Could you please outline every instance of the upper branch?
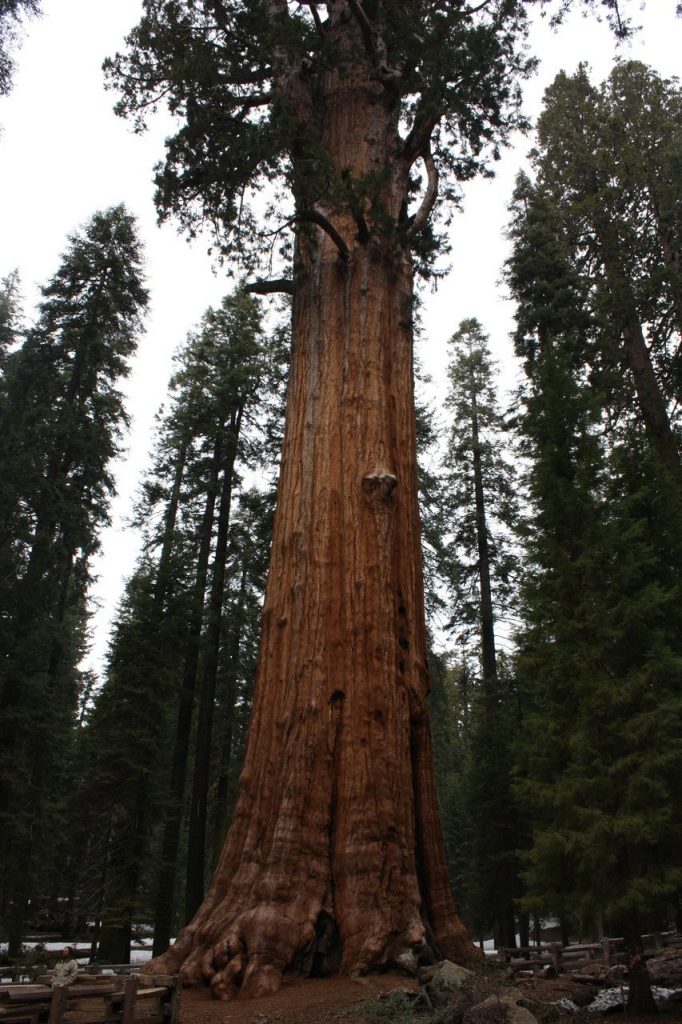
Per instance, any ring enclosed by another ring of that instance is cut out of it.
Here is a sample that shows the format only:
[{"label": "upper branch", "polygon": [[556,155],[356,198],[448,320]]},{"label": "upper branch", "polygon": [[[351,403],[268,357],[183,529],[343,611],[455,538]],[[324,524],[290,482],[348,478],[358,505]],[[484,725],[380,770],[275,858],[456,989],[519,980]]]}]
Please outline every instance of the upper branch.
[{"label": "upper branch", "polygon": [[294,285],[292,280],[283,278],[278,279],[258,279],[248,283],[243,286],[243,290],[248,293],[261,294],[265,294],[284,293],[293,295],[294,291]]},{"label": "upper branch", "polygon": [[302,211],[296,215],[295,220],[307,221],[315,224],[324,230],[329,236],[335,244],[339,252],[341,258],[345,263],[349,258],[349,249],[347,244],[341,235],[326,217],[321,213],[313,209],[308,209]]},{"label": "upper branch", "polygon": [[410,228],[410,233],[415,234],[425,226],[430,216],[438,196],[439,178],[438,171],[429,146],[422,156],[427,174],[427,183],[426,192]]},{"label": "upper branch", "polygon": [[434,106],[427,112],[425,108],[417,110],[412,127],[404,142],[403,151],[410,164],[414,163],[420,156],[430,152],[430,144],[433,131],[445,112],[439,107]]},{"label": "upper branch", "polygon": [[313,0],[306,0],[306,4],[310,10],[318,32],[320,35],[324,35],[324,27],[317,8],[317,3]]},{"label": "upper branch", "polygon": [[376,52],[371,25],[363,8],[357,0],[349,0],[349,7],[360,27],[365,48],[369,55],[374,56]]}]

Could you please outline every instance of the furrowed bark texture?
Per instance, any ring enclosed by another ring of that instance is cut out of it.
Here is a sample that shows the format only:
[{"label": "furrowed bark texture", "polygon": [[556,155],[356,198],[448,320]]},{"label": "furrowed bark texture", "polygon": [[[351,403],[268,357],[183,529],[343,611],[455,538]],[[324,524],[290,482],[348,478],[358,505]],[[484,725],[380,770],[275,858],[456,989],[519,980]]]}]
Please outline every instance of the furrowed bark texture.
[{"label": "furrowed bark texture", "polygon": [[[436,802],[427,707],[428,682],[417,496],[412,357],[412,269],[405,247],[379,234],[367,238],[349,213],[316,207],[335,231],[302,220],[297,240],[292,360],[280,485],[252,720],[233,824],[204,903],[158,966],[181,971],[187,984],[209,980],[219,998],[275,991],[285,971],[311,973],[325,956],[332,970],[336,945],[342,973],[361,972],[387,965],[404,951],[430,949],[461,961],[474,950],[456,915],[449,890]],[[396,103],[388,103],[381,83],[328,73],[322,139],[335,167],[358,176],[370,170],[386,173],[385,205],[396,221],[407,192],[408,161],[400,158]],[[339,251],[339,235],[349,248],[344,259]]]}]

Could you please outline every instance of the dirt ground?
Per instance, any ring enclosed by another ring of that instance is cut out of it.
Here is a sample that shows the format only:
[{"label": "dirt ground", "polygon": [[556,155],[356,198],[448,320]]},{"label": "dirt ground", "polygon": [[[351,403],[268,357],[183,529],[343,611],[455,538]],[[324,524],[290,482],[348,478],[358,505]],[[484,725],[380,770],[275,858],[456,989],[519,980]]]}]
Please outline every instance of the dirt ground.
[{"label": "dirt ground", "polygon": [[[212,999],[208,989],[185,989],[181,997],[180,1024],[375,1024],[375,1014],[362,1011],[361,1006],[383,994],[398,990],[414,990],[417,986],[414,980],[399,975],[387,974],[357,980],[346,978],[312,979],[286,985],[275,995],[254,1000],[238,1000],[225,1003]],[[549,1004],[571,995],[574,984],[564,976],[553,980],[536,979],[516,985],[533,1001]],[[553,1024],[604,1024],[608,1021],[627,1021],[623,1013],[583,1013],[577,1015],[552,1013]],[[682,1024],[682,1004],[679,1011],[661,1013],[656,1017],[632,1019],[632,1024]],[[384,1017],[386,1024],[390,1024],[388,1017]]]},{"label": "dirt ground", "polygon": [[180,1024],[342,1024],[365,1024],[361,1015],[353,1013],[348,1016],[347,1011],[381,995],[399,989],[416,989],[416,981],[407,978],[389,974],[360,979],[343,978],[311,979],[284,986],[277,994],[258,999],[221,1002],[213,999],[207,989],[185,989],[181,996]]}]

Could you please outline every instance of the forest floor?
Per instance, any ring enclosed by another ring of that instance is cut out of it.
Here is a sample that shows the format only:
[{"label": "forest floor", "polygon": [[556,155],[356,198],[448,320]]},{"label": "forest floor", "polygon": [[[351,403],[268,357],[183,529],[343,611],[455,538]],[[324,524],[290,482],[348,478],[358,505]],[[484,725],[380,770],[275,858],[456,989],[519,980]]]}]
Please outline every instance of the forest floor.
[{"label": "forest floor", "polygon": [[[275,995],[253,1000],[238,1000],[226,1003],[213,1000],[207,989],[185,989],[181,997],[180,1024],[429,1024],[436,1021],[449,1022],[445,1013],[439,1017],[408,1008],[401,1009],[386,998],[390,992],[415,991],[417,982],[396,974],[370,976],[359,980],[347,978],[311,979],[286,985]],[[533,1003],[547,1008],[538,1016],[542,1024],[601,1024],[605,1021],[629,1021],[623,1012],[604,1013],[583,1011],[576,1013],[563,1012],[551,1005],[574,994],[576,984],[565,975],[555,979],[532,979],[515,983]],[[629,1018],[634,1024],[682,1024],[682,1003],[675,1010],[667,1009],[655,1017]]]}]

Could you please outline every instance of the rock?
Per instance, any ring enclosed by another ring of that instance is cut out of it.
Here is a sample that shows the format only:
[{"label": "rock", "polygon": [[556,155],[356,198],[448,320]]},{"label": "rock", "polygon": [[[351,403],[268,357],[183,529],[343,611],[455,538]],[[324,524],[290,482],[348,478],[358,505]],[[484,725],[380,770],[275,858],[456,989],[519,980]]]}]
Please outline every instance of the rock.
[{"label": "rock", "polygon": [[395,959],[395,963],[399,970],[411,977],[416,977],[419,970],[419,966],[416,958],[413,952],[407,951],[401,954]]},{"label": "rock", "polygon": [[590,985],[582,985],[574,988],[571,994],[571,999],[579,1008],[583,1008],[591,1004],[600,991],[599,987]]},{"label": "rock", "polygon": [[425,986],[429,997],[434,1006],[440,1006],[446,1004],[452,995],[460,990],[475,978],[474,972],[445,960],[438,967]]},{"label": "rock", "polygon": [[429,982],[438,971],[441,965],[438,963],[422,966],[420,966],[418,970],[418,979],[420,984],[424,985]]},{"label": "rock", "polygon": [[539,1024],[538,1020],[526,1007],[518,1005],[512,997],[505,995],[493,995],[467,1010],[463,1018],[463,1024]]},{"label": "rock", "polygon": [[660,955],[649,960],[647,965],[651,983],[663,987],[677,989],[682,988],[682,951],[678,949],[671,949]]}]

